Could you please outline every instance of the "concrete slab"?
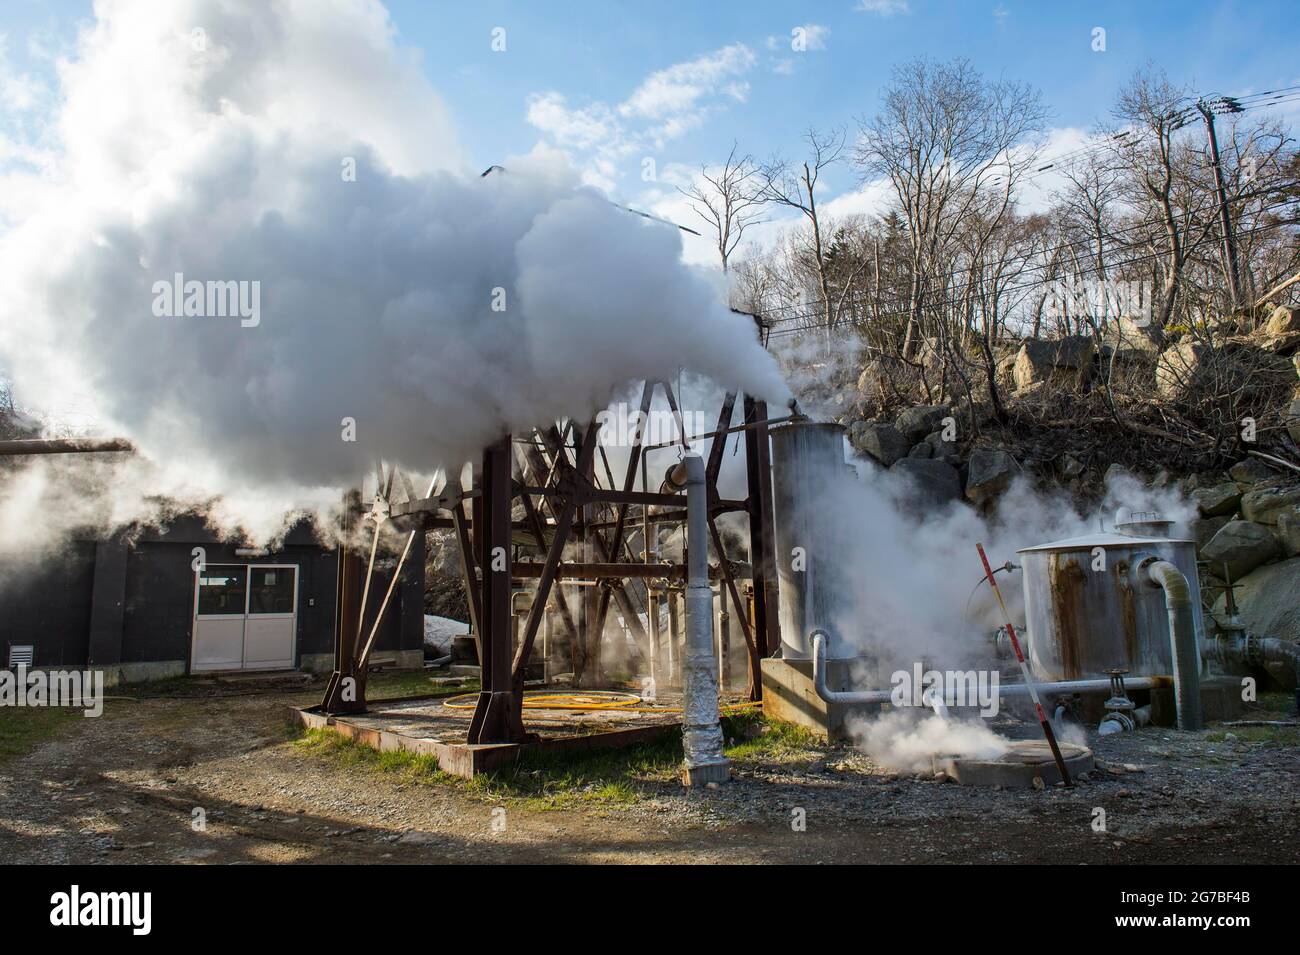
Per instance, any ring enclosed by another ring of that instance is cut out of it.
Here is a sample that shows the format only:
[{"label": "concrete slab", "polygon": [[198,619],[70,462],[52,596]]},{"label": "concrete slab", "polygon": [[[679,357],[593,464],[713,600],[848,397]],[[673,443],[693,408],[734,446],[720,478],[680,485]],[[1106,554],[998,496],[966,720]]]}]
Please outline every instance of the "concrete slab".
[{"label": "concrete slab", "polygon": [[289,720],[309,728],[326,729],[381,751],[400,750],[434,757],[443,771],[468,778],[514,763],[525,750],[577,752],[630,746],[655,741],[681,732],[680,714],[673,699],[657,704],[642,701],[635,711],[603,710],[573,711],[527,707],[524,712],[525,729],[538,737],[535,743],[477,745],[464,742],[472,709],[445,705],[459,695],[445,695],[372,702],[365,713],[331,717],[315,708],[288,708]]},{"label": "concrete slab", "polygon": [[[881,707],[876,704],[855,705],[829,704],[818,696],[813,683],[811,661],[770,658],[761,661],[761,678],[763,694],[763,712],[765,717],[799,725],[824,738],[837,741],[850,740],[846,724],[853,719],[865,719],[880,713]],[[869,661],[864,660],[833,660],[827,662],[827,686],[837,691],[861,688],[858,673],[869,667]]]}]

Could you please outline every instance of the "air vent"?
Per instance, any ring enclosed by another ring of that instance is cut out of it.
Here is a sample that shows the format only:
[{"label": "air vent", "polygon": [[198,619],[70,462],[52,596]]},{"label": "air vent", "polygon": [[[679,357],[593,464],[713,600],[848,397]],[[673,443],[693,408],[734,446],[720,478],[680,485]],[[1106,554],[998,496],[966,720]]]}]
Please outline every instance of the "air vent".
[{"label": "air vent", "polygon": [[11,644],[9,647],[8,660],[8,666],[11,670],[21,666],[31,668],[34,656],[34,645],[15,645]]}]

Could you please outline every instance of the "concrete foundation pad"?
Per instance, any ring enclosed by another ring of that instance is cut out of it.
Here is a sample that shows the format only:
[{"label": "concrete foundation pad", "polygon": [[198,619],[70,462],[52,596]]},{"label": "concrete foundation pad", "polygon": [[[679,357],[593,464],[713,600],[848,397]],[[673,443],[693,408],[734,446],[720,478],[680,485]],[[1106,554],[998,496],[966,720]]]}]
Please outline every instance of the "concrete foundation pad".
[{"label": "concrete foundation pad", "polygon": [[[1000,757],[990,759],[935,755],[932,766],[936,773],[943,772],[959,784],[971,786],[1002,786],[1008,788],[1028,788],[1033,786],[1035,777],[1040,777],[1045,785],[1053,785],[1062,779],[1047,741],[1012,741],[1009,752]],[[1092,751],[1082,746],[1061,742],[1059,747],[1071,779],[1094,769],[1095,763]]]},{"label": "concrete foundation pad", "polygon": [[[822,737],[838,741],[849,740],[848,724],[851,720],[869,718],[879,713],[881,708],[878,704],[847,705],[827,703],[818,696],[813,681],[811,660],[791,660],[770,658],[761,660],[761,680],[763,695],[763,713],[765,717],[799,725]],[[864,660],[831,660],[827,662],[827,685],[832,691],[861,689],[857,674],[868,666],[868,661]]]},{"label": "concrete foundation pad", "polygon": [[668,707],[662,712],[632,712],[570,713],[533,709],[525,710],[525,729],[537,737],[531,743],[471,744],[463,742],[473,708],[449,710],[442,703],[450,697],[443,695],[372,701],[365,713],[333,716],[320,712],[317,707],[288,707],[289,721],[308,728],[328,730],[381,751],[404,751],[433,757],[442,771],[469,779],[514,763],[525,751],[580,752],[619,748],[653,742],[681,733],[680,714]]},{"label": "concrete foundation pad", "polygon": [[683,785],[690,787],[698,787],[712,783],[719,784],[730,780],[730,760],[724,760],[720,762],[693,767],[683,765],[682,776]]}]

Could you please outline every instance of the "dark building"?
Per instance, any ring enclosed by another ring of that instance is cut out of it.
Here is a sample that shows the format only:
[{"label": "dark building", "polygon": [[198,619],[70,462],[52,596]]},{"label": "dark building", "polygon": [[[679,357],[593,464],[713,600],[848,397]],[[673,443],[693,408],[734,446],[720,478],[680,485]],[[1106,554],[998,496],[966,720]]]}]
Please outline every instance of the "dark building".
[{"label": "dark building", "polygon": [[[0,569],[0,646],[5,652],[4,666],[25,662],[37,668],[102,669],[109,684],[208,672],[297,669],[328,672],[332,669],[337,553],[315,542],[309,524],[295,525],[277,551],[267,552],[217,540],[199,518],[182,517],[162,531],[148,530],[131,537],[71,540],[55,558]],[[419,666],[422,660],[424,540],[417,534],[376,641],[371,663]],[[395,556],[377,560],[365,629],[367,634],[396,566]]]}]

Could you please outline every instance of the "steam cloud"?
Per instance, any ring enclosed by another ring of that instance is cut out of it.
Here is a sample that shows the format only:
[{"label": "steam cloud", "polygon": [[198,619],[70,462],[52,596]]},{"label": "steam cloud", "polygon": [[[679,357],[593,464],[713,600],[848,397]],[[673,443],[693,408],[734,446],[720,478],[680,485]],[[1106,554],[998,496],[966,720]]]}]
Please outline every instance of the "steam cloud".
[{"label": "steam cloud", "polygon": [[[398,47],[385,9],[375,0],[100,0],[71,60],[60,67],[61,107],[42,139],[49,145],[47,166],[7,171],[9,228],[0,239],[0,364],[24,405],[56,411],[75,397],[105,432],[130,437],[155,469],[109,481],[116,519],[159,494],[222,500],[226,518],[260,537],[275,533],[286,510],[324,508],[380,458],[423,473],[467,460],[502,433],[567,416],[587,418],[630,378],[673,378],[681,367],[779,403],[789,395],[774,362],[756,342],[751,321],[724,308],[713,282],[682,265],[677,230],[629,215],[583,187],[561,161],[543,152],[502,160],[509,171],[481,177],[467,165],[445,107],[408,51]],[[180,273],[191,281],[259,282],[260,322],[243,328],[238,317],[158,317],[154,286]],[[20,499],[9,489],[0,507],[4,524],[58,521],[60,482],[45,462],[32,465]],[[343,441],[343,419],[355,419],[355,442]]]}]

